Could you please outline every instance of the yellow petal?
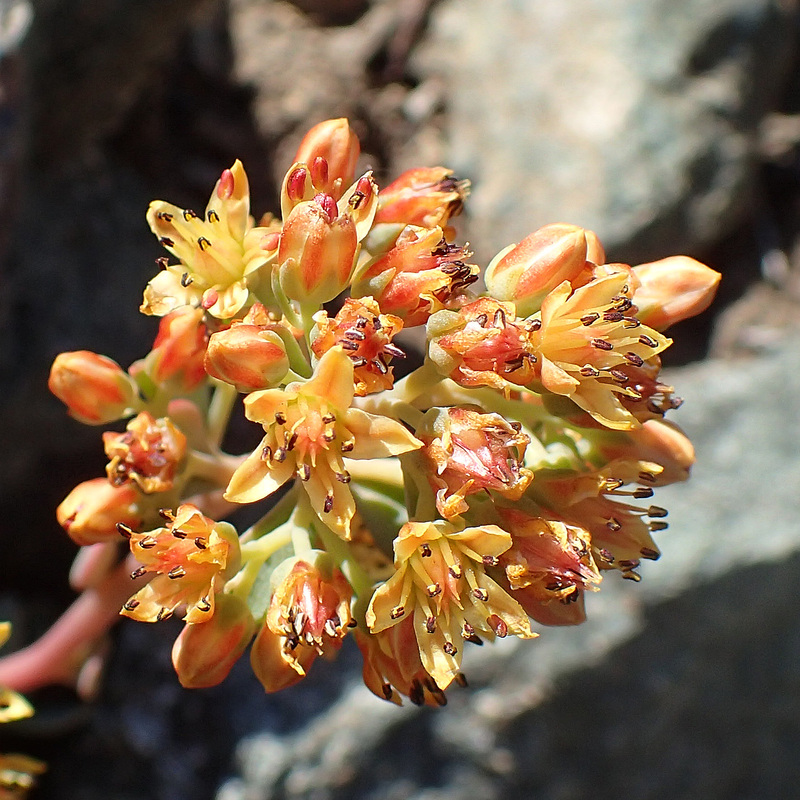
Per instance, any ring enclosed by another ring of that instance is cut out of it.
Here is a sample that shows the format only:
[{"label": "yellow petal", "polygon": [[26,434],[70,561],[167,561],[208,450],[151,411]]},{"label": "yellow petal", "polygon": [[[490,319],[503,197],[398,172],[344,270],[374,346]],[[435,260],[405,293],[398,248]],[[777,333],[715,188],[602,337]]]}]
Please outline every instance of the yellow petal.
[{"label": "yellow petal", "polygon": [[383,584],[376,590],[372,597],[366,615],[366,623],[372,633],[377,633],[391,627],[399,622],[402,616],[392,619],[392,611],[401,604],[405,574],[405,570],[398,570]]},{"label": "yellow petal", "polygon": [[380,458],[405,453],[422,447],[422,442],[417,439],[400,423],[387,417],[373,414],[353,408],[348,410],[344,420],[345,425],[355,437],[355,445],[353,450],[347,454],[349,458],[358,459]]},{"label": "yellow petal", "polygon": [[296,465],[294,459],[288,458],[282,462],[268,462],[261,458],[261,445],[235,471],[224,494],[226,500],[239,503],[249,503],[269,496],[292,477]]},{"label": "yellow petal", "polygon": [[332,348],[325,352],[317,365],[313,377],[303,387],[302,391],[327,402],[336,409],[348,409],[352,402],[354,395],[354,368],[352,362],[340,346]]}]

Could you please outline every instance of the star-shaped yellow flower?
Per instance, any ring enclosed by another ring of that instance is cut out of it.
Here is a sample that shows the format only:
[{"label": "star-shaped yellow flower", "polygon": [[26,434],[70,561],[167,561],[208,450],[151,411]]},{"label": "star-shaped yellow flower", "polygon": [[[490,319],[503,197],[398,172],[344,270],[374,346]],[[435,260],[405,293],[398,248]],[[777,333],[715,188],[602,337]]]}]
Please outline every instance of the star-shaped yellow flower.
[{"label": "star-shaped yellow flower", "polygon": [[215,186],[203,217],[188,209],[183,209],[160,200],[151,203],[147,215],[149,225],[166,249],[181,261],[176,265],[167,265],[146,287],[141,308],[142,313],[162,316],[184,305],[202,305],[212,316],[222,319],[231,318],[245,305],[249,297],[248,278],[269,261],[277,251],[279,238],[274,231],[264,227],[254,227],[250,217],[249,186],[242,163],[237,160],[230,169],[225,170]]},{"label": "star-shaped yellow flower", "polygon": [[400,422],[351,407],[354,394],[354,364],[339,345],[322,355],[311,380],[289,384],[285,389],[269,389],[252,393],[244,400],[246,417],[263,425],[266,434],[259,446],[235,471],[224,497],[232,502],[249,503],[268,496],[294,476],[299,478],[319,519],[345,540],[350,538],[350,526],[355,510],[355,503],[348,484],[350,480],[345,459],[371,459],[397,455],[419,448],[422,444]]}]

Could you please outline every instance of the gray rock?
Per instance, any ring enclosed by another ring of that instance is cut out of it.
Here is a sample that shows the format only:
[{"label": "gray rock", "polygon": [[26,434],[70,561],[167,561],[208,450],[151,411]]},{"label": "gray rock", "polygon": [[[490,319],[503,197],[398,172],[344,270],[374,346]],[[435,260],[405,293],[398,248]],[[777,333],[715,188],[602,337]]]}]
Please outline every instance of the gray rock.
[{"label": "gray rock", "polygon": [[445,105],[442,159],[474,183],[468,235],[483,260],[545,223],[567,221],[596,230],[617,259],[645,260],[673,252],[694,252],[730,231],[753,198],[756,132],[760,120],[776,99],[787,73],[797,6],[772,0],[662,0],[563,3],[559,0],[495,2],[490,13],[482,0],[443,0],[434,10],[429,30],[412,63],[420,82],[442,82]]},{"label": "gray rock", "polygon": [[607,575],[600,592],[587,598],[589,621],[578,628],[544,629],[537,642],[504,641],[469,652],[464,663],[472,688],[450,691],[446,710],[395,708],[372,697],[353,675],[339,698],[318,715],[298,720],[291,734],[281,737],[267,731],[245,739],[238,748],[239,776],[222,786],[216,800],[363,799],[466,800],[473,797],[612,798],[700,798],[715,799],[791,796],[800,732],[791,720],[798,710],[795,666],[799,644],[795,587],[800,574],[797,488],[800,483],[800,427],[796,422],[800,379],[800,352],[793,338],[749,361],[702,363],[668,375],[687,402],[674,416],[697,444],[698,462],[690,483],[658,490],[658,502],[670,508],[671,529],[658,535],[663,559],[642,569],[643,581],[636,586]]}]

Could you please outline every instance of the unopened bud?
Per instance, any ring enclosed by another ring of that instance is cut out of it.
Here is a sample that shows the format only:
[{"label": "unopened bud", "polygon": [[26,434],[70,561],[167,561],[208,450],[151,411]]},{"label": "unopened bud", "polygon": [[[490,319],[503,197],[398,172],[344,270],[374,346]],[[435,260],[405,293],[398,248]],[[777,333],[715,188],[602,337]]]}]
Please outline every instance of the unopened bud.
[{"label": "unopened bud", "polygon": [[539,310],[543,298],[553,289],[565,280],[570,281],[577,277],[586,265],[587,251],[587,239],[583,228],[567,224],[552,224],[539,229],[514,246],[501,251],[488,266],[485,275],[486,284],[490,294],[498,300],[514,302],[519,316],[526,317]]},{"label": "unopened bud", "polygon": [[429,228],[445,226],[449,218],[459,213],[468,194],[469,182],[455,179],[452,171],[443,167],[409,169],[380,192],[376,223],[399,223]]},{"label": "unopened bud", "polygon": [[221,593],[216,595],[213,615],[205,622],[187,623],[175,642],[172,651],[172,662],[181,684],[186,688],[204,688],[217,685],[225,679],[250,642],[255,632],[255,623],[247,604],[234,595]]},{"label": "unopened bud", "polygon": [[294,160],[309,165],[312,179],[316,191],[330,194],[337,200],[341,197],[343,189],[352,183],[360,150],[359,140],[350,127],[346,118],[326,120],[315,126],[306,134],[299,147]]},{"label": "unopened bud", "polygon": [[233,385],[238,391],[247,393],[276,386],[286,375],[289,369],[289,361],[284,343],[278,333],[264,326],[240,323],[213,334],[210,339],[205,361],[205,368],[209,375]]},{"label": "unopened bud", "polygon": [[56,358],[51,368],[48,384],[51,392],[67,405],[72,417],[89,424],[104,424],[118,419],[134,406],[137,398],[137,387],[132,378],[112,359],[89,351],[76,351],[59,354]]},{"label": "unopened bud", "polygon": [[636,266],[632,270],[642,284],[635,291],[633,300],[638,309],[637,317],[645,324],[657,330],[661,331],[678,322],[701,313],[709,306],[715,295],[721,274],[688,256],[674,256]]},{"label": "unopened bud", "polygon": [[286,654],[289,647],[286,637],[276,634],[265,624],[258,633],[251,649],[251,665],[254,673],[263,686],[266,692],[272,693],[293,685],[302,679],[317,656],[316,650],[310,647],[296,647],[296,658],[291,658]]},{"label": "unopened bud", "polygon": [[159,330],[151,351],[145,359],[143,365],[146,372],[157,385],[170,382],[181,390],[188,392],[196,388],[206,378],[203,363],[208,336],[207,330],[203,322],[204,310],[186,306],[178,309],[163,317],[159,325]]},{"label": "unopened bud", "polygon": [[294,208],[285,222],[277,258],[280,284],[287,297],[299,301],[301,305],[317,307],[323,303],[333,299],[348,286],[358,247],[358,240],[355,222],[349,214],[338,214],[334,218],[331,213],[336,207],[329,195],[319,195],[312,200],[301,203]]},{"label": "unopened bud", "polygon": [[133,528],[138,528],[143,520],[137,509],[138,491],[130,484],[117,487],[112,485],[104,478],[96,478],[79,484],[74,488],[58,507],[56,511],[57,520],[76,544],[83,546],[102,542],[119,541],[118,524]]}]

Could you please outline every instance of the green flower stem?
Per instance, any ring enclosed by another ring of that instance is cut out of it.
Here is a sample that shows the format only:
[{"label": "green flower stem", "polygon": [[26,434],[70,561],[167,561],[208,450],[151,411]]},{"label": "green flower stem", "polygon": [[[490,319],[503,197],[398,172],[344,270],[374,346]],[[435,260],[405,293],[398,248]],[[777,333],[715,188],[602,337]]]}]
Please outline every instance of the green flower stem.
[{"label": "green flower stem", "polygon": [[279,335],[285,346],[290,365],[290,371],[297,375],[297,379],[309,378],[312,374],[311,366],[307,357],[296,338],[292,335],[290,331],[280,331]]},{"label": "green flower stem", "polygon": [[426,358],[422,366],[418,368],[396,383],[394,387],[384,394],[388,400],[412,404],[420,395],[430,393],[436,385],[443,381],[444,377],[439,373],[433,362]]},{"label": "green flower stem", "polygon": [[219,448],[223,436],[227,428],[231,413],[238,394],[235,387],[223,381],[211,379],[214,385],[214,392],[209,406],[207,418],[207,428],[209,441],[213,448]]},{"label": "green flower stem", "polygon": [[271,279],[273,294],[283,314],[292,326],[299,329],[303,329],[303,322],[294,309],[291,302],[284,292],[279,279],[279,271],[276,265],[272,270]]},{"label": "green flower stem", "polygon": [[313,520],[316,516],[311,508],[306,495],[302,492],[292,517],[293,527],[291,541],[296,555],[300,556],[314,549],[311,542],[311,538],[310,534]]},{"label": "green flower stem", "polygon": [[248,563],[255,560],[260,564],[282,548],[293,542],[295,525],[290,520],[268,533],[257,539],[241,544],[241,554],[243,563]]},{"label": "green flower stem", "polygon": [[218,487],[223,488],[227,487],[234,472],[244,459],[244,457],[221,454],[213,455],[193,450],[188,455],[184,476],[187,481],[191,478],[197,478],[208,481]]},{"label": "green flower stem", "polygon": [[262,538],[286,523],[291,517],[296,504],[296,487],[293,486],[280,500],[255,523],[240,536],[240,541],[242,545]]}]

